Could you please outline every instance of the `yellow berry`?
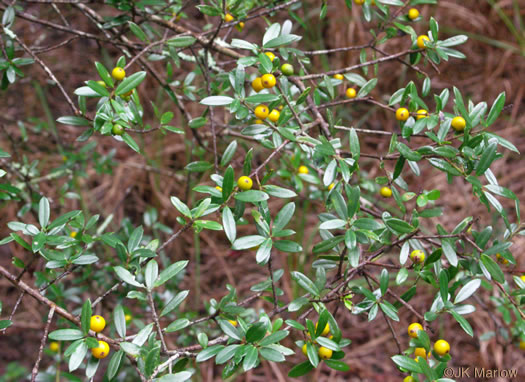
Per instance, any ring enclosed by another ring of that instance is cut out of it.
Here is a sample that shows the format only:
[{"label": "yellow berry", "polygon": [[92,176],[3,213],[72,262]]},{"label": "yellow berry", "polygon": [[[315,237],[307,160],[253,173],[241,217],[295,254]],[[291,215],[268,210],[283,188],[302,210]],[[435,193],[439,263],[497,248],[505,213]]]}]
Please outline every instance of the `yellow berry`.
[{"label": "yellow berry", "polygon": [[272,74],[264,74],[261,78],[261,82],[264,88],[271,88],[275,86],[276,84],[276,79],[274,75]]},{"label": "yellow berry", "polygon": [[421,357],[426,359],[427,358],[427,354],[426,353],[425,348],[418,347],[420,348],[416,348],[414,352],[414,355],[417,359],[417,357]]},{"label": "yellow berry", "polygon": [[355,89],[353,88],[348,88],[346,91],[346,97],[350,99],[355,98],[357,93]]},{"label": "yellow berry", "polygon": [[90,329],[97,333],[101,332],[105,327],[106,325],[105,319],[101,316],[99,315],[95,315],[91,317],[90,324]]},{"label": "yellow berry", "polygon": [[259,105],[256,107],[254,112],[256,117],[261,120],[263,120],[267,118],[269,113],[269,110],[267,106],[263,104],[261,105]]},{"label": "yellow berry", "polygon": [[105,82],[101,80],[97,81],[96,80],[97,84],[98,84],[105,88],[107,87]]},{"label": "yellow berry", "polygon": [[77,236],[77,232],[76,231],[72,231],[69,235],[71,238],[75,238]]},{"label": "yellow berry", "polygon": [[408,335],[413,338],[417,338],[418,336],[418,331],[423,330],[423,328],[421,324],[417,323],[413,323],[408,326]]},{"label": "yellow berry", "polygon": [[257,119],[253,122],[256,124],[264,124],[264,122],[262,120],[258,119]]},{"label": "yellow berry", "polygon": [[328,189],[329,191],[333,189],[335,187],[335,183],[331,183],[328,187]]},{"label": "yellow berry", "polygon": [[354,0],[354,3],[358,5],[360,5],[364,4],[365,0]]},{"label": "yellow berry", "polygon": [[404,382],[415,382],[415,380],[412,376],[408,376],[404,378],[403,381]]},{"label": "yellow berry", "polygon": [[268,119],[274,123],[278,121],[280,116],[280,112],[276,109],[273,109],[268,116]]},{"label": "yellow berry", "polygon": [[219,191],[222,192],[222,187],[218,186],[214,187]]},{"label": "yellow berry", "polygon": [[264,88],[261,77],[258,77],[254,79],[251,84],[252,88],[255,92],[259,92],[264,89]]},{"label": "yellow berry", "polygon": [[324,360],[329,359],[332,357],[333,352],[332,350],[321,346],[318,351],[319,357]]},{"label": "yellow berry", "polygon": [[413,20],[419,17],[419,11],[415,8],[411,8],[408,13],[408,15],[409,19]]},{"label": "yellow berry", "polygon": [[421,109],[416,112],[416,115],[417,113],[416,119],[419,120],[423,118],[429,117],[428,116],[428,112],[426,110],[422,109]]},{"label": "yellow berry", "polygon": [[244,30],[245,24],[245,23],[241,21],[242,22],[240,22],[235,26],[238,31],[241,32],[242,32],[243,28]]},{"label": "yellow berry", "polygon": [[423,49],[425,49],[426,48],[425,43],[426,42],[430,41],[429,37],[425,35],[419,35],[417,39],[417,44],[418,48]]},{"label": "yellow berry", "polygon": [[224,17],[224,21],[228,23],[234,20],[234,17],[229,13],[227,13]]},{"label": "yellow berry", "polygon": [[521,340],[519,344],[519,348],[522,350],[525,350],[525,341],[523,340]]},{"label": "yellow berry", "polygon": [[416,263],[420,264],[424,262],[425,258],[425,253],[421,250],[414,250],[410,255],[411,260],[415,263]]},{"label": "yellow berry", "polygon": [[117,80],[120,81],[124,79],[126,74],[124,69],[120,67],[115,67],[112,71],[112,77]]},{"label": "yellow berry", "polygon": [[236,320],[228,320],[229,323],[235,327],[239,324],[238,323]]},{"label": "yellow berry", "polygon": [[344,76],[341,74],[336,74],[332,77],[335,79],[340,80],[344,80]]},{"label": "yellow berry", "polygon": [[246,176],[241,176],[238,180],[237,184],[240,189],[245,191],[251,189],[253,185],[253,182],[250,177]]},{"label": "yellow berry", "polygon": [[305,342],[304,345],[302,347],[302,351],[305,356],[307,356],[307,345]]},{"label": "yellow berry", "polygon": [[524,283],[525,281],[525,275],[521,275],[523,276],[520,276],[520,278]]},{"label": "yellow berry", "polygon": [[273,62],[275,58],[275,54],[271,52],[265,52],[265,54],[270,60],[271,61]]},{"label": "yellow berry", "polygon": [[284,106],[283,105],[279,105],[278,110],[281,111],[283,110]]},{"label": "yellow berry", "polygon": [[115,135],[123,135],[124,131],[124,127],[118,124],[114,124],[112,128],[112,134]]},{"label": "yellow berry", "polygon": [[407,108],[405,108],[401,107],[403,108],[398,108],[396,111],[396,119],[399,121],[405,121],[409,118],[410,114]]},{"label": "yellow berry", "polygon": [[50,350],[54,352],[58,352],[60,349],[60,344],[58,342],[54,341],[50,343],[49,348]]},{"label": "yellow berry", "polygon": [[499,262],[505,265],[506,265],[510,262],[500,254],[498,253],[497,252],[496,257],[498,261]]},{"label": "yellow berry", "polygon": [[435,353],[441,356],[448,354],[450,350],[450,346],[448,342],[444,340],[440,339],[434,344],[434,349]]},{"label": "yellow berry", "polygon": [[386,198],[390,198],[392,195],[392,190],[388,187],[385,186],[380,189],[380,195]]},{"label": "yellow berry", "polygon": [[[321,336],[325,337],[330,331],[330,327],[328,323],[327,323],[321,334]],[[318,323],[316,323],[315,328],[317,330]]]},{"label": "yellow berry", "polygon": [[110,350],[107,342],[99,340],[98,343],[99,343],[98,347],[94,348],[91,349],[92,355],[96,358],[100,359],[104,358],[108,355]]},{"label": "yellow berry", "polygon": [[466,125],[466,122],[464,118],[460,116],[457,116],[452,119],[451,126],[452,126],[454,130],[459,131],[457,132],[463,131]]},{"label": "yellow berry", "polygon": [[309,171],[308,167],[307,167],[303,165],[301,165],[298,169],[298,173],[301,174],[308,174],[309,172]]},{"label": "yellow berry", "polygon": [[125,322],[128,323],[132,320],[132,315],[128,314],[125,314]]}]

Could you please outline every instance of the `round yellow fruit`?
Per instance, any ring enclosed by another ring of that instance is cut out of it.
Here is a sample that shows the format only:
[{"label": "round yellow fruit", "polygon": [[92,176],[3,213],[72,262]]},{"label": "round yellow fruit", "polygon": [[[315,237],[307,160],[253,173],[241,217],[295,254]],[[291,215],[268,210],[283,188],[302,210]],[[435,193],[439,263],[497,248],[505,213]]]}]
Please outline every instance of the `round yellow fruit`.
[{"label": "round yellow fruit", "polygon": [[459,131],[457,132],[463,131],[466,126],[466,122],[464,118],[460,116],[457,116],[452,119],[451,126],[452,126],[454,130]]},{"label": "round yellow fruit", "polygon": [[131,317],[133,316],[129,314],[125,314],[125,322],[128,323],[132,320],[133,317]]},{"label": "round yellow fruit", "polygon": [[238,31],[241,32],[242,32],[243,28],[244,30],[245,24],[245,23],[241,21],[242,22],[240,22],[235,26]]},{"label": "round yellow fruit", "polygon": [[388,187],[385,186],[380,189],[380,195],[386,198],[390,198],[392,195],[392,190]]},{"label": "round yellow fruit", "polygon": [[318,351],[319,357],[324,360],[332,358],[333,352],[332,350],[321,346]]},{"label": "round yellow fruit", "polygon": [[268,116],[268,119],[274,123],[278,121],[280,116],[280,112],[276,109],[273,109]]},{"label": "round yellow fruit", "polygon": [[256,124],[264,124],[264,122],[262,120],[258,119],[257,119],[253,122]]},{"label": "round yellow fruit", "polygon": [[237,327],[238,323],[236,320],[228,320],[229,323],[235,327]]},{"label": "round yellow fruit", "polygon": [[75,238],[77,236],[77,232],[76,231],[72,231],[69,235],[71,238]]},{"label": "round yellow fruit", "polygon": [[340,80],[344,80],[344,76],[341,74],[336,74],[332,77],[335,79]]},{"label": "round yellow fruit", "polygon": [[396,111],[396,119],[399,121],[405,121],[409,118],[410,114],[407,108],[405,108],[401,107],[403,108],[398,108]]},{"label": "round yellow fruit", "polygon": [[275,54],[271,52],[265,52],[265,55],[273,62],[275,58]]},{"label": "round yellow fruit", "polygon": [[[330,333],[330,327],[328,323],[327,323],[323,330],[321,334],[321,336],[325,337],[326,335]],[[315,326],[315,327],[317,331],[318,324],[317,322]]]},{"label": "round yellow fruit", "polygon": [[418,18],[419,17],[419,13],[418,9],[414,8],[411,8],[408,13],[408,15],[409,19],[413,20]]},{"label": "round yellow fruit", "polygon": [[335,187],[335,183],[331,183],[328,187],[329,192],[330,191]]},{"label": "round yellow fruit", "polygon": [[264,88],[271,88],[275,86],[276,84],[276,79],[274,75],[272,74],[264,74],[261,78],[261,82]]},{"label": "round yellow fruit", "polygon": [[255,92],[259,92],[264,89],[264,88],[261,77],[256,77],[251,83],[252,88]]},{"label": "round yellow fruit", "polygon": [[428,112],[426,110],[422,109],[421,109],[416,112],[417,115],[416,118],[418,120],[428,117]]},{"label": "round yellow fruit", "polygon": [[520,278],[524,283],[525,281],[525,275],[521,275],[523,276],[520,276]]},{"label": "round yellow fruit", "polygon": [[414,250],[410,255],[411,260],[415,263],[416,263],[420,264],[424,262],[425,258],[425,253],[421,250]]},{"label": "round yellow fruit", "polygon": [[448,342],[444,340],[440,339],[434,344],[434,349],[435,353],[441,356],[448,354],[450,351],[450,346]]},{"label": "round yellow fruit", "polygon": [[423,328],[421,324],[417,323],[411,323],[408,327],[408,335],[412,338],[417,338],[418,336],[418,331],[423,330]]},{"label": "round yellow fruit", "polygon": [[118,124],[114,124],[112,128],[112,134],[115,135],[123,135],[124,131],[124,127]]},{"label": "round yellow fruit", "polygon": [[364,4],[365,0],[354,0],[354,3],[358,5],[360,5]]},{"label": "round yellow fruit", "polygon": [[227,13],[224,18],[224,21],[228,23],[234,20],[234,17],[229,13]]},{"label": "round yellow fruit", "polygon": [[414,355],[417,359],[417,357],[421,357],[426,359],[427,358],[427,354],[426,353],[425,348],[418,347],[420,348],[416,348],[414,352]]},{"label": "round yellow fruit", "polygon": [[523,340],[521,340],[519,344],[519,348],[522,350],[525,350],[525,341]]},{"label": "round yellow fruit", "polygon": [[418,48],[423,49],[425,49],[426,48],[425,43],[426,42],[430,41],[429,37],[425,35],[419,35],[417,39],[417,44]]},{"label": "round yellow fruit", "polygon": [[105,82],[101,80],[97,81],[96,80],[97,84],[98,84],[105,88],[107,87]]},{"label": "round yellow fruit", "polygon": [[253,182],[250,177],[246,176],[241,176],[238,180],[237,184],[240,189],[245,191],[251,189],[253,185]]},{"label": "round yellow fruit", "polygon": [[304,345],[302,347],[302,352],[306,357],[307,355],[307,345],[305,342]]},{"label": "round yellow fruit", "polygon": [[301,165],[298,169],[298,173],[301,174],[308,174],[309,172],[309,171],[308,167],[307,167],[303,165]]},{"label": "round yellow fruit", "polygon": [[99,340],[98,343],[98,347],[94,348],[91,349],[92,354],[95,358],[100,359],[106,358],[110,351],[108,343],[104,341]]},{"label": "round yellow fruit", "polygon": [[269,113],[269,110],[267,106],[263,104],[261,105],[259,105],[256,107],[254,112],[256,117],[261,120],[263,120],[267,118]]},{"label": "round yellow fruit", "polygon": [[49,348],[51,351],[55,352],[59,352],[60,348],[60,344],[58,342],[54,341],[50,343]]},{"label": "round yellow fruit", "polygon": [[352,99],[356,97],[357,93],[355,89],[353,88],[348,88],[346,91],[346,97],[350,99]]},{"label": "round yellow fruit", "polygon": [[102,316],[98,315],[94,315],[91,317],[90,324],[90,329],[97,333],[101,332],[105,327],[106,326],[106,322],[104,318]]},{"label": "round yellow fruit", "polygon": [[120,67],[115,67],[112,71],[112,76],[115,80],[120,81],[124,79],[126,74],[124,69]]},{"label": "round yellow fruit", "polygon": [[408,376],[404,378],[403,381],[404,382],[415,382],[415,380],[412,376]]}]

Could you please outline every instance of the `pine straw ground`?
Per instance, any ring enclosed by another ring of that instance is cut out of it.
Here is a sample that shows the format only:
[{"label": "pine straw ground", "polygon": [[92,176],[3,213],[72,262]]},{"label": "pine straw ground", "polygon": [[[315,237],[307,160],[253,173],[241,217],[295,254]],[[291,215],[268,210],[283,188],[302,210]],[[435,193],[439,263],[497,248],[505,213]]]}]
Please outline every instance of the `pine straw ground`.
[{"label": "pine straw ground", "polygon": [[[429,65],[422,68],[432,75],[433,93],[456,86],[476,102],[484,100],[490,104],[501,91],[507,91],[507,104],[513,104],[491,129],[516,145],[521,152],[525,151],[525,116],[523,112],[525,89],[524,35],[519,22],[525,15],[525,1],[498,0],[503,13],[521,34],[522,46],[491,5],[494,1],[467,0],[463,1],[439,1],[439,6],[421,6],[421,13],[427,21],[431,15],[439,21],[441,33],[467,33],[472,37],[459,49],[468,55],[467,61],[452,60],[439,66],[439,77]],[[135,225],[141,224],[144,211],[149,206],[157,207],[162,223],[174,227],[176,213],[169,201],[171,194],[187,200],[186,175],[182,169],[187,162],[185,143],[180,135],[164,137],[157,133],[144,136],[147,157],[155,160],[155,169],[146,166],[145,160],[111,138],[96,137],[98,153],[105,154],[116,148],[116,167],[112,174],[97,174],[91,166],[78,188],[86,205],[73,200],[66,201],[67,209],[88,208],[91,213],[117,214],[112,229],[117,230],[123,217],[129,217]],[[202,311],[202,302],[211,298],[220,299],[224,294],[226,282],[236,287],[240,296],[250,295],[249,286],[266,278],[266,269],[256,266],[252,252],[232,253],[223,235],[205,231],[200,234],[201,265],[197,273],[194,234],[187,233],[167,251],[171,260],[190,259],[189,272],[180,287],[193,290],[183,309]],[[58,166],[61,160],[52,137],[49,133],[30,132],[28,141],[22,143],[14,121],[32,117],[53,119],[70,113],[58,89],[49,85],[43,71],[34,64],[30,75],[44,88],[45,102],[39,97],[31,79],[23,80],[3,95],[1,104],[2,146],[8,147],[7,132],[31,161],[39,158],[41,171]],[[500,294],[495,291],[479,293],[480,301],[470,300],[478,309],[468,317],[476,336],[470,339],[448,315],[432,323],[431,339],[446,338],[452,346],[452,365],[519,370],[521,377],[525,376],[525,358],[515,345],[507,343],[501,338],[481,342],[477,339],[482,334],[505,326],[500,315],[494,311],[490,297]],[[364,315],[355,316],[340,308],[338,319],[346,337],[353,341],[345,358],[352,370],[347,373],[337,373],[323,366],[304,379],[315,381],[390,381],[403,378],[388,358],[399,352],[384,319],[379,316],[370,324]],[[358,6],[351,12],[345,8],[343,0],[331,1],[326,22],[317,23],[319,0],[299,11],[309,16],[315,28],[295,32],[305,35],[300,47],[305,50],[355,45],[368,41],[367,24],[360,19]],[[438,188],[442,192],[439,204],[444,207],[443,225],[450,229],[464,217],[469,215],[479,219],[475,226],[493,224],[496,231],[503,229],[502,224],[473,197],[468,183],[458,179],[448,186],[445,177],[423,164],[421,177],[406,177],[413,190]],[[45,310],[33,300],[25,297],[14,319],[15,325],[0,337],[0,376],[9,362],[16,361],[30,369],[36,356]],[[78,40],[63,48],[40,56],[63,82],[70,93],[84,81],[95,76],[93,62],[117,55],[114,51],[100,50],[95,43]],[[519,155],[504,150],[504,157],[492,166],[501,185],[509,188],[525,201],[525,167]],[[369,116],[370,106],[356,106],[338,110],[345,124],[395,132],[398,127],[391,114],[377,109]],[[307,254],[292,260],[311,264],[311,243],[319,240],[316,233],[318,203],[307,204],[305,192],[297,200],[297,231],[304,227],[303,243]],[[391,63],[380,67],[379,82],[373,96],[388,94],[416,77],[402,65]],[[51,45],[63,40],[62,34],[17,20],[17,32],[28,45]],[[285,380],[291,363],[282,365],[263,363],[262,367],[237,379],[242,381]],[[358,63],[358,53],[350,52],[315,58],[315,68],[327,70]],[[417,295],[410,303],[422,313],[428,309],[437,291],[421,283]],[[3,278],[0,282],[0,298],[4,303],[4,316],[10,311],[19,293]],[[392,324],[404,347],[408,344],[406,326],[416,318],[407,309],[400,309],[400,322]],[[512,249],[518,264],[507,271],[525,272],[525,239],[517,238]],[[167,110],[174,108],[154,86],[141,86],[142,100],[153,99]],[[386,152],[389,141],[375,137],[365,137],[361,143],[363,152]],[[13,245],[0,247],[2,265],[9,266],[11,254],[27,259],[29,255]],[[63,6],[66,17],[80,29],[96,32],[78,13]],[[13,204],[3,208],[0,220],[0,237],[6,237],[5,223],[17,219]],[[220,369],[209,362],[199,366],[205,381],[220,380]],[[262,25],[260,20],[248,25],[241,38],[258,42]],[[40,182],[41,193],[53,198],[64,180]],[[72,144],[79,133],[77,129],[58,125],[63,143]],[[362,159],[360,165],[372,179],[380,173],[376,162]],[[396,39],[382,48],[389,53],[406,48],[406,39]],[[289,300],[292,295],[291,280],[285,272],[281,286]],[[275,259],[274,267],[288,269],[284,253]],[[268,153],[257,148],[255,158],[260,163]],[[57,20],[49,9],[40,13],[39,17]],[[111,311],[115,300],[110,298],[103,304],[105,310]],[[512,204],[503,199],[513,222]],[[426,32],[426,26],[421,23],[415,27],[418,32]],[[104,286],[92,285],[92,292],[102,292]],[[168,342],[175,347],[177,336],[169,335]],[[270,308],[259,300],[253,308]],[[280,12],[274,19],[283,20],[286,15]],[[395,264],[398,252],[389,255]],[[47,366],[51,359],[44,357],[43,366]],[[186,74],[181,70],[177,75],[181,80]],[[194,115],[198,106],[191,106],[190,110]],[[305,360],[301,353],[295,361]],[[146,107],[146,116],[153,112]],[[148,313],[137,311],[135,316]]]}]

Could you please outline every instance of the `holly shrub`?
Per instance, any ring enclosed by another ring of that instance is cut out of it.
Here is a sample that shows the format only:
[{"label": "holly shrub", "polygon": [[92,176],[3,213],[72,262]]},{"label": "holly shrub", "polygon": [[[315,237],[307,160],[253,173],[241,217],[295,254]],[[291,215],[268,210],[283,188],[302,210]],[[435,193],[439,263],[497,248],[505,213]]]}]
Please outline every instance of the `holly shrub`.
[{"label": "holly shrub", "polygon": [[[66,9],[84,15],[89,25],[69,23],[58,7],[51,22],[34,10],[45,6],[22,2],[2,2],[2,88],[8,98],[13,86],[39,70],[70,112],[28,130],[21,122],[22,140],[1,141],[0,196],[3,210],[15,210],[18,221],[9,221],[1,244],[13,263],[0,265],[0,276],[16,290],[16,305],[4,305],[0,325],[4,337],[15,327],[22,300],[35,299],[42,308],[42,335],[39,349],[25,349],[34,364],[31,375],[39,381],[69,380],[154,381],[198,380],[203,365],[220,368],[223,379],[243,374],[269,361],[283,363],[290,377],[299,377],[323,366],[351,376],[347,355],[352,354],[352,330],[338,324],[343,314],[359,315],[365,321],[386,320],[400,352],[388,355],[399,371],[398,380],[449,381],[444,372],[458,350],[450,347],[451,337],[439,338],[434,324],[438,318],[452,320],[457,330],[475,336],[467,316],[477,308],[467,302],[483,290],[498,291],[489,308],[506,319],[505,338],[514,346],[525,341],[524,278],[504,268],[517,262],[510,249],[517,235],[525,235],[517,196],[499,183],[491,168],[505,150],[519,151],[491,128],[506,106],[504,91],[494,101],[475,103],[457,87],[433,89],[444,61],[460,67],[468,59],[459,46],[468,39],[465,35],[442,36],[438,21],[420,9],[432,9],[438,0],[286,1],[245,0],[169,1],[108,0],[103,7],[72,0]],[[101,155],[95,148],[99,139],[111,140],[112,147],[146,161],[143,171],[170,178],[177,186],[168,208],[179,215],[169,224],[155,208],[148,208],[143,216],[125,216],[117,222],[114,212],[120,205],[132,203],[121,185],[112,211],[101,213],[81,196],[90,173],[111,174],[118,157],[114,148]],[[196,240],[206,231],[215,231],[213,238],[256,265],[263,280],[248,286],[250,293],[242,295],[231,285],[215,294],[221,298],[202,300],[196,288],[183,289],[189,272],[206,283],[206,273],[198,275],[201,257],[175,258],[173,247],[183,247],[188,234]],[[305,52],[307,25],[325,19],[332,2],[360,17],[370,31],[368,44]],[[450,186],[460,183],[496,217],[489,226],[468,215],[459,220],[440,201],[441,191],[420,189],[421,166],[429,169],[427,174],[445,174]],[[87,63],[85,71],[73,73],[82,80],[74,90],[64,86],[65,74],[54,71],[55,62],[40,58],[43,50],[51,51],[78,39],[108,48]],[[170,170],[147,155],[145,134],[155,134],[160,142],[185,142],[185,153]],[[47,48],[26,42],[27,22],[65,35],[68,39]],[[357,65],[323,70],[314,64],[314,58],[345,50],[359,56]],[[390,94],[382,90],[381,81],[392,74],[381,69],[385,63],[402,66],[414,78]],[[29,160],[24,151],[24,136],[44,132],[46,156],[54,165]],[[370,121],[377,114],[388,115],[394,128],[365,128],[348,120],[345,109],[360,110]],[[433,292],[433,302],[422,310],[410,303],[424,284]],[[304,214],[316,214],[315,235],[304,239]],[[392,326],[403,309],[412,317],[398,334]],[[378,151],[361,150],[363,139],[372,136]],[[393,39],[405,48],[394,52],[385,47]],[[502,207],[501,198],[514,201],[515,210]],[[374,171],[361,169],[363,159],[373,162]],[[156,89],[156,97],[144,100],[145,89]],[[60,135],[65,129],[76,134],[69,142]],[[247,41],[243,32],[260,27]],[[11,366],[12,376],[28,377]],[[303,208],[304,199],[317,208]],[[443,221],[456,227],[446,230]]]}]

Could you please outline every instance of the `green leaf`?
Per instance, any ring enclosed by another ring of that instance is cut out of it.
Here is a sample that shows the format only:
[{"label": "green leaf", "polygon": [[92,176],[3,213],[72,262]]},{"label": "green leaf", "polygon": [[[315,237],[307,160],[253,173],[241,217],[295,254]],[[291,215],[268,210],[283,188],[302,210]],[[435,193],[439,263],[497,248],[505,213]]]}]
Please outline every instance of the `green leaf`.
[{"label": "green leaf", "polygon": [[226,235],[228,239],[233,244],[236,238],[236,223],[233,214],[230,209],[230,208],[226,206],[223,210],[222,218],[224,230]]},{"label": "green leaf", "polygon": [[258,104],[262,104],[269,103],[279,100],[281,98],[279,95],[273,94],[257,94],[250,96],[246,97],[245,101],[248,103]]},{"label": "green leaf", "polygon": [[305,362],[298,364],[291,369],[288,374],[289,377],[296,378],[300,377],[306,374],[312,370],[314,369],[314,367],[309,361],[305,361]]},{"label": "green leaf", "polygon": [[80,339],[84,337],[84,335],[82,331],[77,329],[60,329],[54,331],[49,334],[49,338],[52,340],[63,341],[71,341]]},{"label": "green leaf", "polygon": [[231,160],[236,151],[237,147],[237,141],[233,140],[228,146],[224,152],[224,153],[221,159],[220,166],[223,167],[227,166],[228,164]]},{"label": "green leaf", "polygon": [[146,287],[144,285],[136,281],[135,277],[127,270],[124,268],[120,266],[116,266],[115,265],[114,270],[117,274],[118,277],[123,281],[127,283],[136,287],[142,288]]},{"label": "green leaf", "polygon": [[314,296],[318,296],[320,292],[314,282],[312,281],[306,276],[300,272],[294,271],[295,272],[291,272],[292,279],[298,283],[301,287]]},{"label": "green leaf", "polygon": [[164,329],[165,332],[169,333],[181,330],[185,328],[190,325],[190,321],[184,317],[173,322]]},{"label": "green leaf", "polygon": [[374,89],[377,84],[378,81],[377,78],[372,78],[374,79],[369,80],[366,84],[361,87],[357,95],[357,98],[360,98],[364,97],[370,93],[370,91]]},{"label": "green leaf", "polygon": [[189,294],[189,290],[183,290],[178,293],[168,302],[162,310],[160,314],[160,317],[164,316],[172,311],[179,305],[180,305],[188,295]]},{"label": "green leaf", "polygon": [[126,334],[126,323],[124,310],[122,306],[123,305],[117,305],[114,310],[114,314],[113,319],[115,326],[117,332],[121,338],[125,338]]},{"label": "green leaf", "polygon": [[263,243],[266,239],[265,237],[257,235],[249,235],[251,236],[247,236],[239,238],[234,242],[232,248],[235,250],[240,250],[249,249],[257,246]]},{"label": "green leaf", "polygon": [[72,116],[65,116],[58,118],[57,121],[62,124],[76,126],[91,126],[91,122],[88,120],[82,117]]},{"label": "green leaf", "polygon": [[335,370],[345,372],[350,370],[350,367],[345,363],[344,362],[332,359],[323,360],[325,361],[323,362],[329,367]]},{"label": "green leaf", "polygon": [[458,292],[454,301],[454,304],[457,304],[467,299],[476,292],[476,290],[480,287],[481,283],[481,279],[473,279],[463,286],[459,292]]},{"label": "green leaf", "polygon": [[175,48],[182,48],[187,47],[192,45],[196,42],[196,38],[192,36],[186,35],[184,36],[177,36],[174,38],[170,39],[166,41],[166,44]]},{"label": "green leaf", "polygon": [[204,98],[200,102],[201,104],[209,106],[226,106],[230,105],[233,101],[234,99],[230,97],[224,96],[212,96]]},{"label": "green leaf", "polygon": [[107,369],[106,374],[109,380],[113,379],[116,375],[120,367],[123,358],[125,353],[121,350],[120,350],[115,353],[112,356]]},{"label": "green leaf", "polygon": [[209,347],[208,347],[200,352],[197,356],[196,359],[197,362],[203,362],[213,357],[221,351],[224,347],[224,345],[214,345]]},{"label": "green leaf", "polygon": [[504,275],[501,269],[497,263],[490,257],[483,253],[482,255],[481,253],[481,261],[490,274],[494,280],[500,283],[504,283],[505,281]]},{"label": "green leaf", "polygon": [[247,350],[243,361],[243,371],[247,371],[253,368],[257,365],[258,361],[258,352],[257,348],[251,345],[246,346]]},{"label": "green leaf", "polygon": [[301,40],[302,37],[297,35],[289,34],[285,34],[287,35],[282,35],[273,39],[269,41],[265,44],[262,46],[265,48],[273,48],[285,45],[288,45],[294,42]]},{"label": "green leaf", "polygon": [[272,228],[272,232],[278,232],[282,230],[289,222],[293,216],[295,211],[295,202],[290,202],[281,208],[274,220]]},{"label": "green leaf", "polygon": [[292,198],[297,196],[297,195],[294,191],[281,187],[273,185],[265,185],[264,187],[263,185],[263,190],[271,196],[273,196],[279,198]]},{"label": "green leaf", "polygon": [[134,140],[128,133],[124,132],[125,133],[121,136],[123,140],[129,147],[135,151],[135,152],[140,153],[140,148],[136,142]]},{"label": "green leaf", "polygon": [[191,212],[187,205],[183,203],[180,199],[174,196],[173,195],[170,199],[172,204],[173,204],[180,213],[187,217],[191,219],[192,217]]},{"label": "green leaf", "polygon": [[442,299],[443,303],[446,303],[448,300],[448,281],[449,283],[448,275],[446,270],[442,269],[439,274],[439,283],[441,299]]},{"label": "green leaf", "polygon": [[258,202],[264,201],[269,199],[269,195],[262,191],[254,190],[250,190],[246,191],[235,194],[235,199],[245,202],[257,203]]},{"label": "green leaf", "polygon": [[117,95],[121,95],[127,93],[132,90],[136,88],[145,78],[147,73],[145,71],[142,71],[135,73],[130,76],[125,78],[118,86],[115,92]]},{"label": "green leaf", "polygon": [[264,322],[257,322],[250,327],[246,333],[246,341],[252,343],[257,342],[263,339],[266,333],[267,329],[266,323]]},{"label": "green leaf", "polygon": [[351,128],[349,134],[350,150],[352,154],[353,159],[357,161],[359,160],[360,156],[360,145],[358,136],[354,128]]},{"label": "green leaf", "polygon": [[422,371],[420,365],[414,360],[406,356],[398,355],[391,357],[395,364],[402,368],[415,373],[422,373]]},{"label": "green leaf", "polygon": [[389,228],[397,233],[408,233],[414,231],[415,229],[416,228],[403,220],[395,218],[390,218],[384,222],[386,223],[386,224]]},{"label": "green leaf", "polygon": [[81,314],[81,328],[84,335],[87,335],[90,329],[90,325],[92,313],[91,303],[89,299],[84,302],[84,303],[82,307]]},{"label": "green leaf", "polygon": [[497,139],[491,138],[487,147],[484,149],[480,159],[476,168],[476,175],[479,176],[485,173],[485,172],[496,158],[497,154],[497,144],[498,146]]},{"label": "green leaf", "polygon": [[460,325],[464,331],[472,337],[473,337],[473,330],[471,326],[465,318],[460,315],[456,312],[452,310],[450,310],[450,312],[451,314]]},{"label": "green leaf", "polygon": [[189,163],[184,168],[190,172],[205,172],[212,168],[213,166],[212,164],[206,161],[197,161]]},{"label": "green leaf", "polygon": [[163,271],[160,274],[156,280],[154,284],[155,288],[160,286],[174,277],[186,267],[189,262],[188,260],[182,260],[184,261],[179,261],[170,265]]},{"label": "green leaf", "polygon": [[86,355],[88,350],[88,346],[85,342],[81,342],[76,348],[72,354],[69,360],[68,364],[69,370],[70,372],[76,370],[80,365],[84,359]]},{"label": "green leaf", "polygon": [[150,260],[147,264],[145,268],[145,274],[144,272],[145,279],[145,283],[148,290],[151,290],[156,279],[157,279],[158,273],[158,263],[154,260]]}]

